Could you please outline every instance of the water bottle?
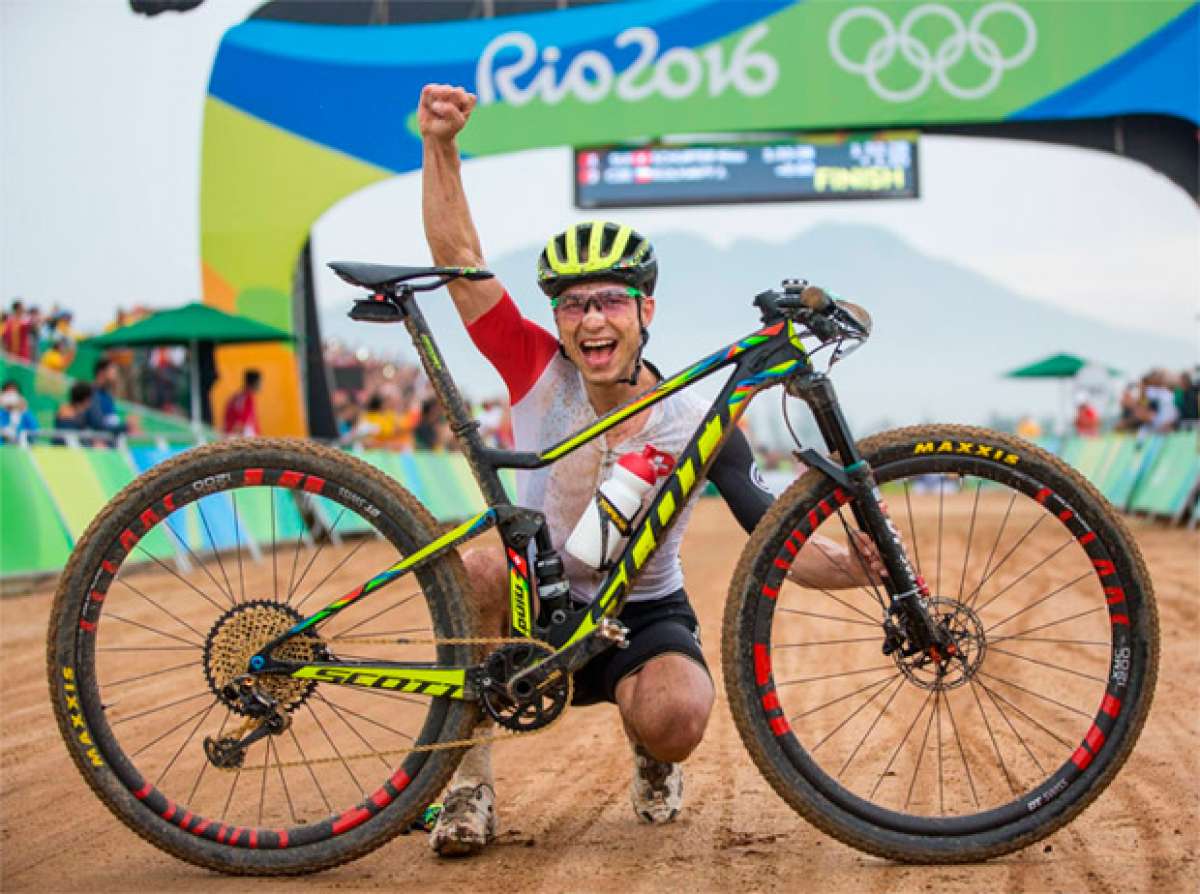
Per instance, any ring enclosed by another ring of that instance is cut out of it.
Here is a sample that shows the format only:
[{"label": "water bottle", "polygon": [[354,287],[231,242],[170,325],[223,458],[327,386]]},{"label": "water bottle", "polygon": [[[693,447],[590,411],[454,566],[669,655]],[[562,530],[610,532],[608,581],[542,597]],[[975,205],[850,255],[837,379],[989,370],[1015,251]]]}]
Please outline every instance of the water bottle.
[{"label": "water bottle", "polygon": [[621,457],[614,466],[612,475],[602,483],[591,504],[583,513],[565,544],[566,551],[591,568],[602,568],[615,559],[631,531],[632,525],[646,495],[653,486],[660,471],[673,465],[673,458],[648,445],[641,453],[631,452]]}]

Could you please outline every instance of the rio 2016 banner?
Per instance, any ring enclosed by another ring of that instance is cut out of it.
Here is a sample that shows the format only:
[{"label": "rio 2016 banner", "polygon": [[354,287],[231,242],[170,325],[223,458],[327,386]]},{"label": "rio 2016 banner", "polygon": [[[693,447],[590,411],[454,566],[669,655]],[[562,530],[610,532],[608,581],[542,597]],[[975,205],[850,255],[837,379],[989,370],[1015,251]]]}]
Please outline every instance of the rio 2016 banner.
[{"label": "rio 2016 banner", "polygon": [[[214,63],[205,114],[202,181],[202,256],[205,301],[291,330],[295,264],[313,223],[335,202],[371,183],[420,167],[415,107],[421,85],[431,80],[460,84],[477,93],[481,102],[459,143],[467,155],[495,154],[551,145],[600,145],[676,133],[842,129],[1162,114],[1200,123],[1200,9],[1193,0],[1108,0],[1104,2],[793,2],[789,0],[637,0],[529,15],[414,25],[352,26],[249,20],[226,33]],[[216,401],[227,383],[232,391],[245,365],[269,366],[267,381],[281,399],[269,400],[264,427],[275,434],[304,432],[295,358],[288,347],[223,350]]]}]

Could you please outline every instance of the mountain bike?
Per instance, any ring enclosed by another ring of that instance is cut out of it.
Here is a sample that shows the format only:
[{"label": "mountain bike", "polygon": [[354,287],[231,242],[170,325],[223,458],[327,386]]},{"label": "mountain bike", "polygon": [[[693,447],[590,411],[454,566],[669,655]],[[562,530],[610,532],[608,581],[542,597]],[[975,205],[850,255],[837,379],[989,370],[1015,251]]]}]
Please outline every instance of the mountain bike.
[{"label": "mountain bike", "polygon": [[[466,747],[485,738],[538,733],[560,718],[571,702],[573,671],[626,638],[619,616],[628,588],[705,480],[706,471],[754,396],[776,385],[808,404],[826,449],[796,447],[806,468],[757,525],[732,573],[720,654],[727,697],[744,745],[777,794],[819,829],[863,851],[900,861],[957,862],[986,859],[1026,846],[1068,823],[1102,792],[1130,754],[1149,710],[1157,672],[1159,634],[1152,586],[1136,544],[1117,513],[1075,471],[1031,443],[986,429],[929,424],[852,440],[827,371],[871,335],[869,314],[800,280],[756,296],[762,328],[675,374],[568,439],[531,453],[485,447],[416,301],[417,292],[492,274],[475,268],[414,268],[345,263],[330,266],[368,293],[351,311],[353,319],[405,325],[487,505],[482,511],[445,528],[398,481],[352,454],[303,440],[232,440],[199,447],[162,463],[126,487],[89,526],[61,576],[48,635],[48,672],[54,710],[69,752],[90,787],[121,821],[156,846],[184,860],[232,874],[288,874],[324,869],[366,854],[406,829],[445,786]],[[724,369],[730,374],[697,431],[636,523],[593,602],[575,603],[542,513],[512,503],[497,471],[542,469],[657,402]],[[479,629],[458,547],[494,528],[507,561],[511,626],[504,637]],[[836,542],[862,561],[856,529],[868,533],[887,573],[856,589],[827,590],[791,572],[802,554],[822,562]]]}]

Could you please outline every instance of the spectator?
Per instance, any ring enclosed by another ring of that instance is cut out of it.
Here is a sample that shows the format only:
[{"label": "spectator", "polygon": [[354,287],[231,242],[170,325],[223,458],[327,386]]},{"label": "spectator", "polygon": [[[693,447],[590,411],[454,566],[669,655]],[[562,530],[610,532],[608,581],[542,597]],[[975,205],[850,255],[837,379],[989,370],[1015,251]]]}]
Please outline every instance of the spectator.
[{"label": "spectator", "polygon": [[222,430],[228,435],[254,437],[261,433],[256,411],[255,397],[261,386],[261,372],[256,369],[247,369],[244,374],[242,389],[231,396],[225,407]]},{"label": "spectator", "polygon": [[18,299],[12,302],[11,310],[4,323],[3,330],[0,336],[4,351],[20,360],[30,362],[32,358],[32,350],[31,323],[22,301]]},{"label": "spectator", "polygon": [[71,386],[68,395],[68,402],[59,407],[55,416],[55,429],[79,431],[91,429],[88,423],[88,417],[93,405],[94,393],[92,385],[84,382],[78,382]]},{"label": "spectator", "polygon": [[74,358],[74,354],[69,340],[64,337],[56,335],[52,345],[41,355],[40,366],[45,369],[59,373],[64,373],[70,365]]},{"label": "spectator", "polygon": [[0,441],[17,442],[22,434],[37,430],[38,426],[36,419],[28,409],[27,403],[16,380],[8,379],[0,389]]},{"label": "spectator", "polygon": [[1180,425],[1195,425],[1200,418],[1200,367],[1190,372],[1185,371],[1180,374],[1177,388],[1175,393]]},{"label": "spectator", "polygon": [[1018,422],[1015,431],[1018,436],[1030,440],[1034,440],[1042,436],[1042,429],[1038,422],[1031,416],[1023,416]]},{"label": "spectator", "polygon": [[1077,435],[1088,437],[1094,437],[1100,435],[1100,419],[1099,414],[1093,405],[1085,398],[1078,400],[1078,405],[1074,423],[1075,430]]},{"label": "spectator", "polygon": [[1176,405],[1174,392],[1170,385],[1170,376],[1165,370],[1155,369],[1143,378],[1143,389],[1149,412],[1144,420],[1146,429],[1155,432],[1167,432],[1172,430],[1179,417],[1179,411]]},{"label": "spectator", "polygon": [[119,373],[117,366],[109,358],[101,358],[95,363],[90,404],[87,410],[86,424],[81,427],[97,431],[101,431],[116,435],[124,434],[130,430],[129,426],[120,418],[112,392],[116,385]]}]

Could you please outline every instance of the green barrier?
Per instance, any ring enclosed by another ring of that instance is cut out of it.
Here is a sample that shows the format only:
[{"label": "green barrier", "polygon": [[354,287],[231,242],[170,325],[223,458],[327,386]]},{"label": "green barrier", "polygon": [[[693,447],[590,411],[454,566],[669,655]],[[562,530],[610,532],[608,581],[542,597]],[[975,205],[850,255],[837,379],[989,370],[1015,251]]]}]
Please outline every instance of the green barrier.
[{"label": "green barrier", "polygon": [[1115,441],[1109,438],[1089,437],[1081,437],[1076,439],[1081,444],[1075,451],[1075,458],[1072,463],[1089,481],[1096,482],[1117,445]]},{"label": "green barrier", "polygon": [[[47,486],[73,542],[78,541],[92,520],[123,485],[113,486],[116,482],[132,480],[133,471],[125,457],[116,451],[107,449],[34,445],[28,448],[31,457]],[[175,557],[175,547],[165,529],[160,527],[152,530],[138,543],[130,557],[135,561],[146,561],[149,557],[162,558]],[[103,477],[96,471],[98,466],[104,469]],[[120,471],[124,463],[125,473]]]},{"label": "green barrier", "polygon": [[1115,506],[1124,509],[1128,508],[1134,492],[1148,471],[1152,468],[1164,441],[1163,436],[1155,435],[1141,438],[1130,438],[1133,442],[1133,455],[1128,464],[1121,468],[1114,470],[1114,479],[1111,485],[1111,491],[1105,494]]},{"label": "green barrier", "polygon": [[500,469],[499,476],[511,502],[516,503],[518,499],[518,491],[516,470],[512,469]]},{"label": "green barrier", "polygon": [[430,453],[412,453],[405,456],[415,470],[417,478],[422,483],[422,501],[438,521],[446,521],[463,518],[469,515],[467,495],[461,490],[448,463],[446,454]]},{"label": "green barrier", "polygon": [[446,454],[448,465],[464,495],[465,501],[460,508],[464,516],[476,514],[484,509],[486,505],[466,457],[459,453]]},{"label": "green barrier", "polygon": [[1200,434],[1193,432],[1182,432],[1166,436],[1153,464],[1137,487],[1130,501],[1130,510],[1138,512],[1143,512],[1175,518],[1182,514],[1188,499],[1200,478]]},{"label": "green barrier", "polygon": [[[279,544],[298,540],[305,536],[307,529],[290,491],[278,488],[252,487],[236,491],[236,510],[239,518],[256,542],[264,558],[270,558],[273,543]],[[274,495],[274,506],[269,498]]]},{"label": "green barrier", "polygon": [[1138,449],[1136,441],[1133,437],[1125,435],[1111,435],[1107,437],[1112,443],[1105,462],[1093,478],[1093,482],[1109,502],[1120,505],[1115,498],[1118,494],[1118,487],[1127,469],[1138,459]]},{"label": "green barrier", "polygon": [[58,572],[65,565],[71,550],[71,541],[55,508],[51,494],[44,484],[27,451],[19,446],[0,446],[0,578],[7,576]]}]

